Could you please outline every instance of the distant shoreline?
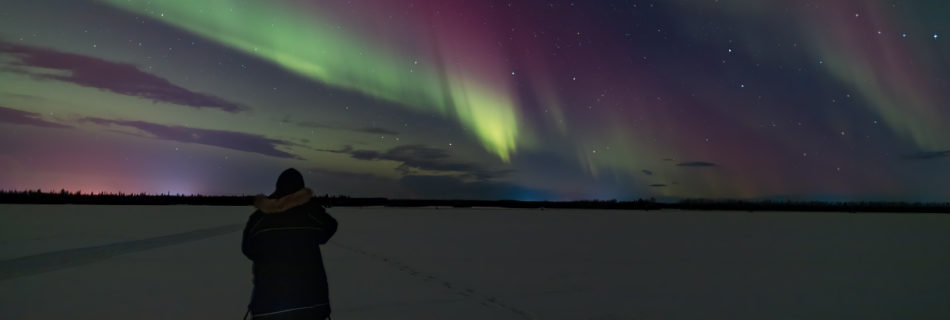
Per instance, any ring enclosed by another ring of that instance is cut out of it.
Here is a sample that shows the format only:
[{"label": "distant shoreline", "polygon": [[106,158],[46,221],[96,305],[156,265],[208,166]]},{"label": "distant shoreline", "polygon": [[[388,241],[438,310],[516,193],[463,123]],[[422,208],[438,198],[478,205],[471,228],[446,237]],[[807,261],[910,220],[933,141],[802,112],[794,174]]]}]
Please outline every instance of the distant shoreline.
[{"label": "distant shoreline", "polygon": [[[676,202],[659,202],[652,199],[642,199],[634,201],[599,200],[561,201],[476,200],[397,199],[377,198],[360,198],[324,195],[313,198],[327,207],[365,207],[372,206],[395,207],[433,207],[460,208],[483,207],[537,209],[596,209],[619,210],[653,210],[672,209],[702,211],[765,211],[881,213],[950,213],[950,203],[868,202],[779,201],[769,200],[758,201],[690,199]],[[122,194],[86,194],[65,192],[45,192],[37,191],[0,191],[0,204],[77,204],[100,205],[193,205],[216,206],[250,206],[253,202],[254,195],[229,196]]]}]

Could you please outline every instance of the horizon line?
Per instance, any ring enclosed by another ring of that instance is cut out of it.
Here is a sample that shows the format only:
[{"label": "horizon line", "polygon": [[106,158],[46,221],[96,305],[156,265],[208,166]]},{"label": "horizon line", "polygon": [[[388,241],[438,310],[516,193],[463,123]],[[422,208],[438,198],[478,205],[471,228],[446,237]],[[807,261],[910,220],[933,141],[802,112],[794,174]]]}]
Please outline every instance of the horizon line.
[{"label": "horizon line", "polygon": [[[540,200],[494,199],[440,198],[391,198],[383,196],[353,196],[345,194],[339,194],[323,193],[322,195],[314,194],[312,198],[344,198],[356,200],[432,201],[502,202],[539,203],[605,202],[610,203],[634,203],[679,204],[687,203],[694,204],[706,203],[711,204],[741,203],[754,204],[780,204],[785,203],[794,204],[904,204],[917,206],[926,205],[935,205],[950,206],[950,201],[869,200],[813,200],[791,199],[782,197],[750,199],[732,198],[706,198],[696,197],[692,198],[676,197],[670,197],[672,201],[666,201],[658,200],[654,197],[638,198],[634,200],[604,199]],[[81,196],[161,197],[198,197],[209,198],[213,197],[226,198],[236,198],[261,196],[268,196],[264,193],[248,194],[221,194],[183,193],[149,193],[145,192],[127,193],[122,191],[114,192],[84,192],[80,190],[75,191],[64,189],[59,191],[38,189],[0,189],[0,196],[11,194],[42,194],[46,195]]]}]

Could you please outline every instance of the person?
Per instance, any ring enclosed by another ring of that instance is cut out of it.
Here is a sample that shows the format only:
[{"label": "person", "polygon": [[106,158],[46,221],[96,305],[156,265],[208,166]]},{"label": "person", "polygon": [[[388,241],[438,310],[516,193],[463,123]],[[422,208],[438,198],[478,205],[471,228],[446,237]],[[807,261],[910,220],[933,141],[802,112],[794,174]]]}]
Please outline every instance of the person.
[{"label": "person", "polygon": [[313,200],[311,189],[306,187],[302,175],[296,170],[291,168],[282,172],[277,181],[275,191],[269,196],[258,195],[253,203],[257,210],[250,216],[243,232],[242,253],[253,262],[253,291],[245,318],[250,315],[251,319],[328,319],[331,311],[329,302],[327,278],[319,245],[326,243],[336,233],[338,222],[328,214],[320,204]]}]

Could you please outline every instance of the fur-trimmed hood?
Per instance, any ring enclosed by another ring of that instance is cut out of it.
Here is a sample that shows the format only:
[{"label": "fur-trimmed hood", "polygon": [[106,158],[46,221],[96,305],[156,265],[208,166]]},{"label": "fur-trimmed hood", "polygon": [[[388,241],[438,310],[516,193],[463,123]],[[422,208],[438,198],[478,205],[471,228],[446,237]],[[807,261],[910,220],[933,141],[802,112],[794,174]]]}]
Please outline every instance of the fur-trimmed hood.
[{"label": "fur-trimmed hood", "polygon": [[262,195],[255,197],[254,206],[264,214],[273,213],[282,212],[304,204],[310,201],[313,195],[312,189],[304,188],[301,190],[277,199],[270,199]]}]

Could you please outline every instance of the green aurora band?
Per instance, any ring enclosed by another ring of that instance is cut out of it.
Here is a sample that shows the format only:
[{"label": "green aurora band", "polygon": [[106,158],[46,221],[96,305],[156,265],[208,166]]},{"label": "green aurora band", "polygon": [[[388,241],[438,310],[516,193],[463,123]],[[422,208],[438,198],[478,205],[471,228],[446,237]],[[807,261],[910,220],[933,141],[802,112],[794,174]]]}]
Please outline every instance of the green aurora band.
[{"label": "green aurora band", "polygon": [[394,48],[376,43],[386,43],[338,27],[327,14],[309,11],[304,13],[269,2],[225,0],[207,2],[187,0],[146,1],[104,0],[104,2],[127,11],[148,16],[270,62],[297,74],[329,85],[355,91],[420,111],[455,117],[464,126],[472,130],[485,148],[507,163],[517,147],[519,117],[509,90],[488,79],[481,79],[472,74],[477,70],[468,70],[431,63],[419,63],[418,56],[445,56],[452,52],[427,52],[438,45],[420,44],[411,48]]}]

